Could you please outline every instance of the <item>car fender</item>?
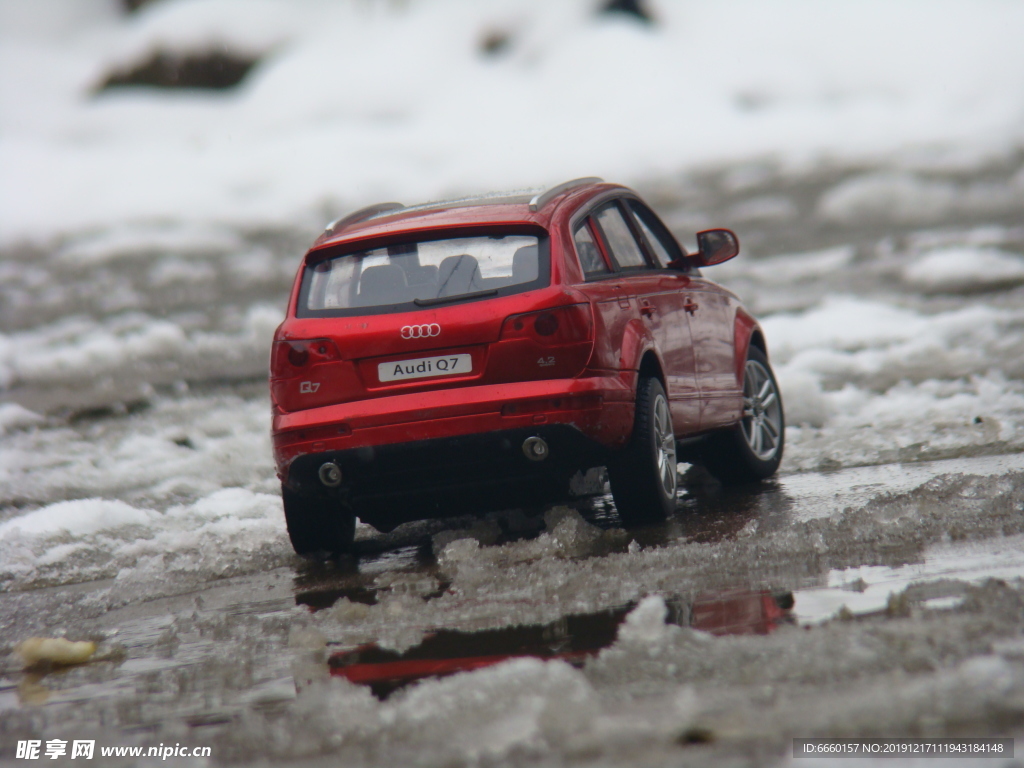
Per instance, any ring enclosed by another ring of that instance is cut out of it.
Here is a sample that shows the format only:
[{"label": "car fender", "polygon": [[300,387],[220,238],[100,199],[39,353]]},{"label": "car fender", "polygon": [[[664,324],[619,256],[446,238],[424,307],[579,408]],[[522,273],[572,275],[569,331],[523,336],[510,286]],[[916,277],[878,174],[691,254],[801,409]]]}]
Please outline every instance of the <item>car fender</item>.
[{"label": "car fender", "polygon": [[751,339],[756,331],[763,339],[763,334],[757,321],[742,308],[737,308],[734,324],[734,369],[738,386],[742,386],[745,365]]},{"label": "car fender", "polygon": [[632,319],[627,324],[624,330],[621,347],[620,362],[620,369],[625,370],[639,371],[643,357],[650,350],[656,356],[660,370],[664,371],[664,365],[650,330],[638,319]]}]

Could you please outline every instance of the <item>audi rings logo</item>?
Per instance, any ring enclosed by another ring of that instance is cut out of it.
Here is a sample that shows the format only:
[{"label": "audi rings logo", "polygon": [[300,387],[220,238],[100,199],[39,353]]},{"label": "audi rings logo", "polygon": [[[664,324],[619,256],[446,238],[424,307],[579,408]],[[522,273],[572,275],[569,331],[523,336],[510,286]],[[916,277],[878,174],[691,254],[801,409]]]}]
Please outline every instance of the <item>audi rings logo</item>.
[{"label": "audi rings logo", "polygon": [[409,339],[435,337],[440,334],[441,328],[439,324],[433,323],[434,324],[412,325],[403,326],[400,331],[402,338]]}]

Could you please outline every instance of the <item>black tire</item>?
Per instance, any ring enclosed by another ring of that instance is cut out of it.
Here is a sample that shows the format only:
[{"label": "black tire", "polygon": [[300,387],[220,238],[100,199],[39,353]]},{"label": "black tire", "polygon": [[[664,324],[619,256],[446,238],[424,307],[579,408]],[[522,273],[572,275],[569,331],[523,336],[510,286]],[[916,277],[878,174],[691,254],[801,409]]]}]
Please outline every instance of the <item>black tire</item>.
[{"label": "black tire", "polygon": [[638,382],[634,430],[629,442],[608,464],[608,473],[613,497],[621,520],[626,527],[662,520],[675,509],[678,482],[676,464],[676,446],[667,396],[661,382],[654,378],[643,378]]},{"label": "black tire", "polygon": [[282,485],[282,497],[287,528],[291,542],[296,553],[303,556],[321,556],[336,557],[351,552],[355,529],[355,515],[335,499],[304,496]]},{"label": "black tire", "polygon": [[734,485],[758,482],[774,474],[780,465],[784,450],[785,422],[781,393],[766,356],[759,348],[751,346],[748,351],[744,372],[743,416],[734,426],[709,436],[700,453],[699,460],[721,482]]}]

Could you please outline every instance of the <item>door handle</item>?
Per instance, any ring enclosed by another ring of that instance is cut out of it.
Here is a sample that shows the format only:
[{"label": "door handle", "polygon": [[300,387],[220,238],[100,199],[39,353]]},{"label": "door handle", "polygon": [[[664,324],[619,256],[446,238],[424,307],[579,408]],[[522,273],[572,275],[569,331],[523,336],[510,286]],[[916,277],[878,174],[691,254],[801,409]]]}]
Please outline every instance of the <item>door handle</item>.
[{"label": "door handle", "polygon": [[687,297],[684,301],[683,307],[686,312],[692,315],[700,306],[689,297]]},{"label": "door handle", "polygon": [[655,307],[652,305],[645,299],[640,299],[640,313],[645,316],[650,317],[654,315],[655,311]]}]

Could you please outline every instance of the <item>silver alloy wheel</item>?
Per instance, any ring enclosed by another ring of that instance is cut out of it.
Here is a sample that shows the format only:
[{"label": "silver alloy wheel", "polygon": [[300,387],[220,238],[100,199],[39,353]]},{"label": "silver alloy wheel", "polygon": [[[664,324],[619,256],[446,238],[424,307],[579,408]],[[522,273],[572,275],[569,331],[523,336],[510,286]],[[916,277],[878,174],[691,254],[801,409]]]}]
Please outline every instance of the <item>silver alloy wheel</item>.
[{"label": "silver alloy wheel", "polygon": [[658,471],[663,490],[668,498],[675,499],[677,487],[677,474],[676,445],[669,407],[665,396],[660,393],[655,397],[653,412],[653,427],[655,446],[657,453]]},{"label": "silver alloy wheel", "polygon": [[766,367],[756,360],[747,360],[745,368],[743,398],[743,415],[741,421],[741,426],[746,443],[754,455],[762,461],[771,460],[779,450],[782,430],[782,417],[780,400],[775,383]]}]

